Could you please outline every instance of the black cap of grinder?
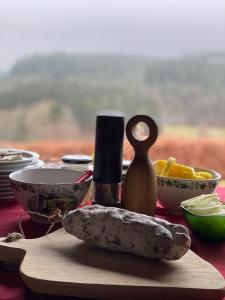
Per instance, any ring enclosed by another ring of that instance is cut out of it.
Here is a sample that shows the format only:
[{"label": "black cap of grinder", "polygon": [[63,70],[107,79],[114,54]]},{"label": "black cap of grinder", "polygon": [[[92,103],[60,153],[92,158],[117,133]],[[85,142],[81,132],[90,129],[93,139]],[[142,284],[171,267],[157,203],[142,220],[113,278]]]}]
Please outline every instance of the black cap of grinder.
[{"label": "black cap of grinder", "polygon": [[95,182],[106,183],[117,183],[121,182],[122,168],[123,141],[124,137],[124,116],[121,114],[112,114],[114,115],[106,114],[97,114],[96,125],[95,150],[94,159],[94,170],[93,179]]}]

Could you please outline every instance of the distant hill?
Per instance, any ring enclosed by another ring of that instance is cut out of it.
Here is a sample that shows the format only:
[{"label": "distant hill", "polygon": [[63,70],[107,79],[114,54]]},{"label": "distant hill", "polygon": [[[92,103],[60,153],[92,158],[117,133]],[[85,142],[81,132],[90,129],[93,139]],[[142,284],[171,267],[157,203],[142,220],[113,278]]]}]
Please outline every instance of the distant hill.
[{"label": "distant hill", "polygon": [[153,116],[161,124],[221,125],[225,126],[225,55],[212,55],[166,60],[152,59],[143,57],[96,55],[75,55],[55,54],[53,55],[35,55],[17,62],[7,74],[0,76],[0,110],[26,109],[43,102],[54,103],[53,115],[55,111],[64,123],[66,122],[60,112],[65,109],[70,112],[76,123],[82,129],[87,131],[93,128],[96,112],[100,109],[110,109],[123,110],[127,116],[139,113],[146,113]]},{"label": "distant hill", "polygon": [[101,74],[108,74],[112,76],[123,76],[131,72],[142,71],[145,66],[146,62],[149,62],[149,59],[144,58],[140,57],[122,56],[102,55],[80,55],[58,54],[54,54],[52,55],[35,55],[31,57],[22,59],[15,64],[11,69],[10,74],[15,75],[19,75],[23,76],[30,75],[43,75],[47,74],[53,77],[62,79],[69,76],[83,76],[81,75],[93,76]]}]

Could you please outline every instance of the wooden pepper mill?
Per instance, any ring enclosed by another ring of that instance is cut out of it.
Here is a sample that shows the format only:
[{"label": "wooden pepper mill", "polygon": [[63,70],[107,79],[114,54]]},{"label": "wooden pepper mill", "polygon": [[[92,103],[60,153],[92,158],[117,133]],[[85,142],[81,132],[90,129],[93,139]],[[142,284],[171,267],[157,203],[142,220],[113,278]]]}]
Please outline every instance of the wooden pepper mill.
[{"label": "wooden pepper mill", "polygon": [[[149,215],[154,216],[155,212],[157,192],[157,184],[155,172],[151,162],[150,161],[148,156],[148,152],[149,148],[153,145],[156,140],[158,136],[158,129],[156,124],[153,119],[146,115],[138,115],[131,118],[128,122],[126,128],[126,133],[127,137],[135,152],[134,158],[129,167],[125,178],[124,191],[124,198],[122,203],[122,207],[128,210]],[[148,126],[149,130],[149,136],[143,141],[138,140],[134,137],[133,133],[136,126],[139,122],[144,122]]]}]

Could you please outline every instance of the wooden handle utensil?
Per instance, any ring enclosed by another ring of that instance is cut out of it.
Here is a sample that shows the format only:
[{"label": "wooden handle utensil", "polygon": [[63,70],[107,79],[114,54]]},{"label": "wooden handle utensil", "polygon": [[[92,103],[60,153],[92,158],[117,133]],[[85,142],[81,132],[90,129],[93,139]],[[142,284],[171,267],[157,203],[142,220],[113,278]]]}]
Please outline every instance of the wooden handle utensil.
[{"label": "wooden handle utensil", "polygon": [[[148,154],[149,148],[153,145],[156,140],[158,136],[158,129],[156,124],[153,119],[146,115],[137,115],[130,119],[127,124],[126,129],[126,133],[127,137],[135,152],[134,158],[128,169],[125,179],[124,190],[124,197],[122,207],[128,210],[136,212],[154,216],[156,203],[157,189],[156,177],[153,166],[149,159]],[[136,125],[141,122],[145,123],[149,129],[149,135],[146,139],[142,141],[138,140],[134,137],[134,130]]]}]

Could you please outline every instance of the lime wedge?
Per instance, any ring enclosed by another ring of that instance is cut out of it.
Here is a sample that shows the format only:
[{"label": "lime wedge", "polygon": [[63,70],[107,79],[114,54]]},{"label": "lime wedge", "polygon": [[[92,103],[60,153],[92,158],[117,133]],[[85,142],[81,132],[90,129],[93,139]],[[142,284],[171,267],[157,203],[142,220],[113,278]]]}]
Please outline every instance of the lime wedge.
[{"label": "lime wedge", "polygon": [[200,215],[204,215],[213,214],[218,212],[220,208],[220,204],[218,205],[217,205],[210,207],[204,207],[200,208],[200,207],[193,208],[189,208],[189,211],[194,214]]},{"label": "lime wedge", "polygon": [[211,194],[204,194],[200,196],[195,197],[181,202],[181,205],[185,207],[190,205],[194,205],[194,206],[199,204],[202,200],[211,199],[214,197],[217,199],[218,199],[218,195],[215,193]]},{"label": "lime wedge", "polygon": [[225,216],[225,209],[222,209],[218,210],[218,211],[211,214],[205,215],[208,216],[219,216],[217,215]]},{"label": "lime wedge", "polygon": [[181,206],[183,207],[193,214],[201,216],[212,215],[221,215],[225,214],[225,204],[221,202],[217,194],[215,193],[213,194],[207,194],[192,198],[181,202]]}]

